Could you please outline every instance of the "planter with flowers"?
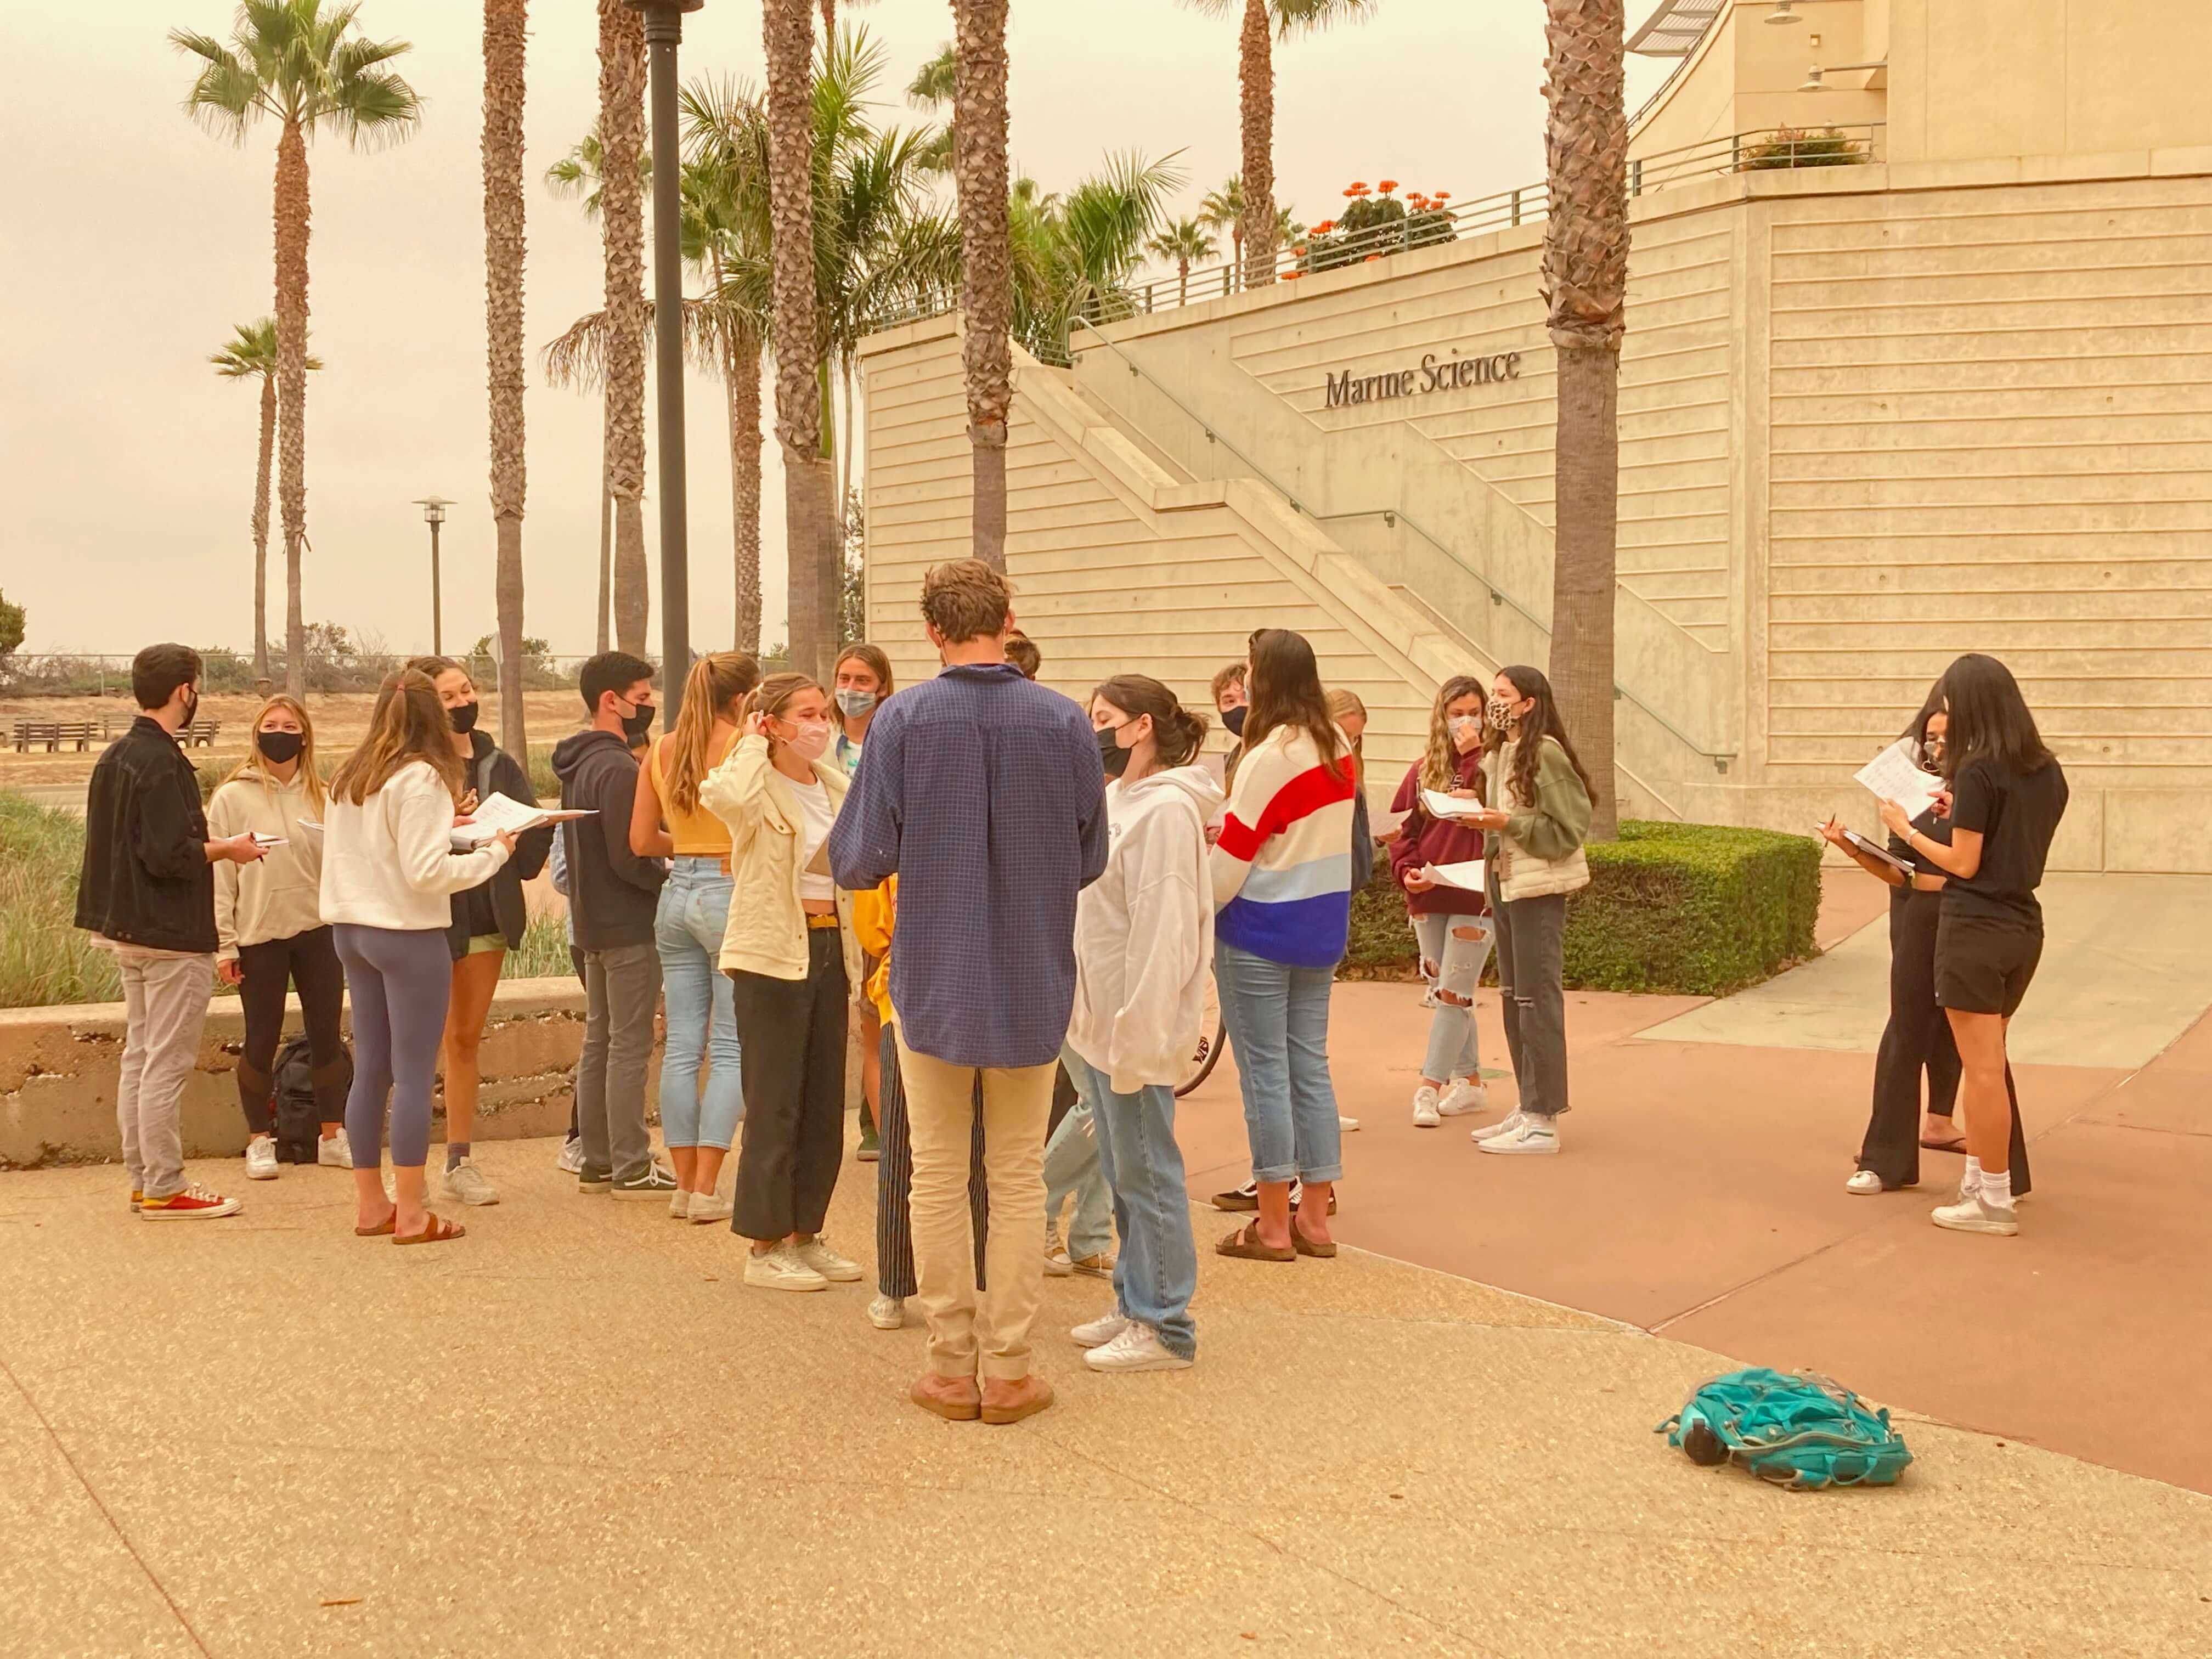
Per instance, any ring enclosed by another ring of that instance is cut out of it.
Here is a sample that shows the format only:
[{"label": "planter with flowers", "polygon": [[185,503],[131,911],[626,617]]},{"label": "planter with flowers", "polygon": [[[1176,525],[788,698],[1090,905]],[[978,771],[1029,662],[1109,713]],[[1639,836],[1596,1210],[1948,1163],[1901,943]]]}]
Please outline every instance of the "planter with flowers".
[{"label": "planter with flowers", "polygon": [[1321,270],[1382,257],[1407,248],[1430,246],[1455,240],[1455,231],[1448,206],[1451,193],[1408,191],[1400,198],[1398,181],[1385,179],[1375,187],[1357,180],[1344,191],[1346,206],[1338,218],[1315,225],[1303,246],[1294,250],[1299,256],[1299,271]]}]

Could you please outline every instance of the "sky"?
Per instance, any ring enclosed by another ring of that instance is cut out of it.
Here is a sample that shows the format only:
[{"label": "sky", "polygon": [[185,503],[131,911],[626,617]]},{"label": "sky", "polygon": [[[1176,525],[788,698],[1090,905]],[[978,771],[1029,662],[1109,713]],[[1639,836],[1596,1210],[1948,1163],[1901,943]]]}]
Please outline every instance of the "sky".
[{"label": "sky", "polygon": [[[240,324],[273,310],[270,211],[275,129],[257,127],[240,148],[209,136],[181,112],[192,74],[166,37],[179,26],[227,35],[234,9],[227,0],[106,0],[98,7],[0,6],[0,51],[41,71],[19,79],[8,112],[23,156],[0,228],[0,262],[16,323],[0,359],[0,593],[28,608],[27,650],[127,653],[156,637],[250,649],[257,396],[205,362]],[[327,367],[309,379],[305,611],[398,653],[430,645],[428,538],[416,498],[453,498],[443,536],[445,641],[451,650],[491,629],[493,529],[488,498],[481,167],[481,12],[464,0],[362,0],[363,32],[413,44],[398,64],[427,102],[422,126],[404,145],[359,154],[327,137],[312,151],[311,343]],[[1387,176],[1463,199],[1542,178],[1542,0],[1381,0],[1371,21],[1277,46],[1276,193],[1310,223],[1339,206],[1346,182]],[[1072,186],[1109,150],[1180,155],[1191,177],[1178,217],[1238,167],[1236,25],[1172,0],[1012,0],[1009,33],[1012,161],[1049,190]],[[538,185],[596,115],[596,21],[592,0],[536,0],[529,56],[528,456],[526,629],[565,654],[593,647],[600,441],[597,398],[546,386],[537,350],[602,300],[599,243],[578,207]],[[729,475],[720,388],[695,374],[686,391],[694,648],[727,644],[733,622]],[[951,34],[945,0],[850,2],[840,9],[888,49],[882,120],[910,121],[902,88]],[[686,21],[683,71],[763,78],[758,0],[713,0]],[[766,640],[783,637],[781,480],[771,436],[763,486]],[[282,534],[272,526],[270,624],[282,640]],[[1632,110],[1670,65],[1630,58]],[[657,561],[656,507],[647,499],[647,556]]]}]

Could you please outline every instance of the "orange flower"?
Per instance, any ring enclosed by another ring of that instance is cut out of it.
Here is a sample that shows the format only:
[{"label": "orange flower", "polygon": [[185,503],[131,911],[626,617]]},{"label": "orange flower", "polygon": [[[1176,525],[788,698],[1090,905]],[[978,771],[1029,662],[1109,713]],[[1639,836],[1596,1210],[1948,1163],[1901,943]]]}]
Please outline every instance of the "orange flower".
[{"label": "orange flower", "polygon": [[1294,255],[1300,258],[1305,257],[1309,250],[1304,244],[1294,247],[1291,251]]},{"label": "orange flower", "polygon": [[1357,192],[1365,192],[1370,187],[1363,181],[1354,181],[1347,188],[1347,194]]},{"label": "orange flower", "polygon": [[1446,202],[1450,199],[1451,193],[1448,191],[1434,192],[1433,200],[1439,203]]},{"label": "orange flower", "polygon": [[1380,252],[1375,252],[1368,254],[1363,262],[1372,262],[1383,257]]},{"label": "orange flower", "polygon": [[1334,228],[1334,221],[1324,221],[1314,227],[1314,232],[1317,234],[1327,234]]},{"label": "orange flower", "polygon": [[1286,282],[1297,280],[1303,276],[1303,272],[1293,270],[1285,271],[1280,274],[1279,280]]},{"label": "orange flower", "polygon": [[1384,192],[1388,192],[1394,190],[1397,187],[1397,181],[1391,179],[1383,179],[1379,182],[1379,189]]}]

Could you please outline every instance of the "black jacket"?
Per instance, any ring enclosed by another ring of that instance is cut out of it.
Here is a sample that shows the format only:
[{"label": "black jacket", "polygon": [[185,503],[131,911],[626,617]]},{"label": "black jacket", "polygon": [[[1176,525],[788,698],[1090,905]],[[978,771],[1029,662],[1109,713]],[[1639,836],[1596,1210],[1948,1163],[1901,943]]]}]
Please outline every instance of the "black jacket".
[{"label": "black jacket", "polygon": [[598,815],[564,823],[574,945],[584,951],[613,949],[653,943],[657,899],[666,874],[660,860],[638,857],[630,849],[629,828],[641,766],[619,735],[592,728],[570,735],[555,747],[552,761],[566,809],[592,811]]},{"label": "black jacket", "polygon": [[[540,873],[549,858],[556,826],[550,825],[520,835],[514,854],[488,883],[452,896],[449,946],[455,961],[467,954],[470,939],[478,932],[501,933],[512,951],[521,948],[528,921],[523,884]],[[525,805],[539,805],[525,769],[481,731],[471,732],[472,754],[467,766],[467,786],[481,800],[497,792]]]},{"label": "black jacket", "polygon": [[76,927],[117,941],[162,950],[213,954],[219,948],[214,911],[214,877],[205,854],[208,830],[196,773],[174,738],[156,721],[141,714],[125,735],[106,748],[96,763],[88,792],[85,848],[76,915]]}]

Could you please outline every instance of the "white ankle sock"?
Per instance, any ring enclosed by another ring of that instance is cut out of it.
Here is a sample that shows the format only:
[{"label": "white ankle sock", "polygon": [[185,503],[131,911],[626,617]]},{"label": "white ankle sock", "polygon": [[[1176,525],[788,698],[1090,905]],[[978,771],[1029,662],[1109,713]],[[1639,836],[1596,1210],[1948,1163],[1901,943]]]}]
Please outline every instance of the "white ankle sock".
[{"label": "white ankle sock", "polygon": [[1994,1207],[2008,1209],[2013,1206],[2011,1176],[2008,1170],[2003,1172],[1981,1171],[1979,1194],[1984,1204]]},{"label": "white ankle sock", "polygon": [[1979,1191],[1985,1177],[1978,1159],[1970,1154],[1966,1158],[1960,1190],[1962,1194]]}]

